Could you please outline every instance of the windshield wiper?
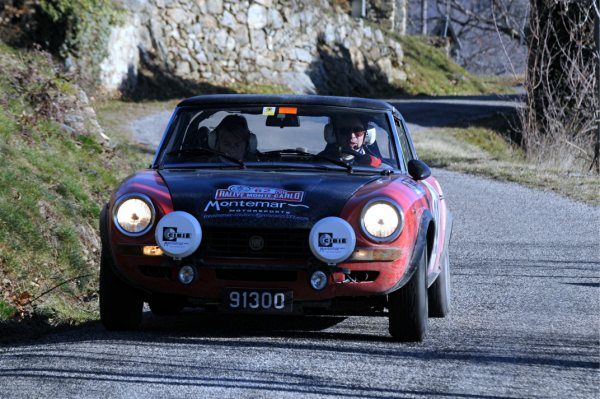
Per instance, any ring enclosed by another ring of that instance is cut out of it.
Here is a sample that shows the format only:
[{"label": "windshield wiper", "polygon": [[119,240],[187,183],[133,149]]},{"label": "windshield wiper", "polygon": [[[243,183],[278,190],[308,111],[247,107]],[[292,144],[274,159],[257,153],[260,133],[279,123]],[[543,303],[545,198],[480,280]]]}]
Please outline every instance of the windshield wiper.
[{"label": "windshield wiper", "polygon": [[346,169],[349,173],[353,173],[353,169],[352,165],[345,163],[345,162],[320,155],[307,152],[295,149],[281,149],[283,150],[278,150],[263,152],[258,155],[273,155],[288,154],[297,155],[308,156],[316,160],[323,160],[342,167]]},{"label": "windshield wiper", "polygon": [[196,147],[192,148],[188,148],[176,150],[170,152],[166,154],[169,156],[176,155],[192,155],[211,154],[219,156],[225,159],[237,164],[243,168],[247,168],[243,161],[224,153],[210,148],[202,147]]}]

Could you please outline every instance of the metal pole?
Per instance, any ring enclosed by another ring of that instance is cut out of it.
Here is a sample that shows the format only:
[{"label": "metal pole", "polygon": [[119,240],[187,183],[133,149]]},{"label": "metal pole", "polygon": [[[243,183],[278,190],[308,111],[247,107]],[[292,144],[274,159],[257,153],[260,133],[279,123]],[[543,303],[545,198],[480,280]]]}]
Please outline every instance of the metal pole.
[{"label": "metal pole", "polygon": [[352,3],[352,17],[357,18],[364,18],[366,14],[366,0],[353,0]]},{"label": "metal pole", "polygon": [[421,20],[422,24],[421,35],[426,36],[428,32],[427,21],[427,9],[428,3],[427,5],[427,0],[421,0]]},{"label": "metal pole", "polygon": [[444,37],[446,37],[448,36],[448,32],[450,25],[450,19],[451,7],[450,0],[446,0],[446,11],[445,20],[444,33]]}]

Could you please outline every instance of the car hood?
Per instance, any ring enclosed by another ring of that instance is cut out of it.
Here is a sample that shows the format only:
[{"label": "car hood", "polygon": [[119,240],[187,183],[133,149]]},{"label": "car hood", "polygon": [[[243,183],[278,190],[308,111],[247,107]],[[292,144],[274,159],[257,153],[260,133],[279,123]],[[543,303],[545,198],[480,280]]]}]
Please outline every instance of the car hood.
[{"label": "car hood", "polygon": [[329,216],[338,216],[344,205],[355,192],[365,185],[377,180],[381,176],[375,175],[350,175],[337,172],[332,173],[253,171],[228,170],[224,171],[206,170],[163,170],[160,173],[169,189],[175,210],[185,211],[195,216],[203,227],[302,228],[308,229],[319,219]]}]

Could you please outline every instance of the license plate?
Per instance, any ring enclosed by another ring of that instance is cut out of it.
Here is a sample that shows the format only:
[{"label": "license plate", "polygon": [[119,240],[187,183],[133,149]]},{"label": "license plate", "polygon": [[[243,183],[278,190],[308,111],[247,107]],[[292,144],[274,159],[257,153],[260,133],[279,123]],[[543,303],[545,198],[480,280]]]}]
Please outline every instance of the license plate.
[{"label": "license plate", "polygon": [[263,290],[261,289],[243,289],[229,288],[224,291],[223,306],[226,311],[238,312],[267,313],[283,313],[292,311],[293,295],[293,291],[285,291],[270,289]]}]

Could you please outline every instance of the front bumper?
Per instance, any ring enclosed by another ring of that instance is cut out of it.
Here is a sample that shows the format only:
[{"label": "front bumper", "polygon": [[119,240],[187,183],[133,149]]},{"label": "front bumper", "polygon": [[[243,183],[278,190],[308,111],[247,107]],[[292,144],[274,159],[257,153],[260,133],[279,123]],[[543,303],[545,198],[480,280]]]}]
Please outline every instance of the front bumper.
[{"label": "front bumper", "polygon": [[[280,289],[293,291],[294,301],[320,301],[343,297],[382,295],[397,287],[406,273],[409,255],[407,251],[399,250],[397,259],[390,261],[356,261],[343,263],[334,268],[321,263],[304,260],[244,259],[205,259],[193,258],[176,261],[165,256],[158,257],[126,254],[117,252],[115,256],[116,271],[131,285],[150,294],[158,293],[184,296],[191,299],[220,300],[223,292],[226,288]],[[325,289],[318,291],[311,288],[309,282],[310,275],[316,269],[325,270],[330,276],[329,283]],[[178,269],[184,265],[193,265],[198,272],[198,277],[189,285],[181,284],[177,278]],[[369,255],[363,249],[362,256]]]}]

